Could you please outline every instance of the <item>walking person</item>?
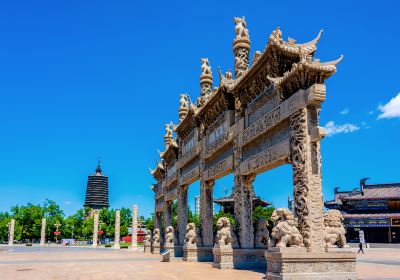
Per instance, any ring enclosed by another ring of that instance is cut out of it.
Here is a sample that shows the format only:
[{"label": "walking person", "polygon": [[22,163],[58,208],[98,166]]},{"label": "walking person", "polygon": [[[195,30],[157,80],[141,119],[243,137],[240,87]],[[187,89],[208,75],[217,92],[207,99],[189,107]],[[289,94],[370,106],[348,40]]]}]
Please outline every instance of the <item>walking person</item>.
[{"label": "walking person", "polygon": [[359,255],[360,251],[364,254],[365,254],[363,248],[363,244],[361,241],[359,244],[359,248],[358,253]]}]

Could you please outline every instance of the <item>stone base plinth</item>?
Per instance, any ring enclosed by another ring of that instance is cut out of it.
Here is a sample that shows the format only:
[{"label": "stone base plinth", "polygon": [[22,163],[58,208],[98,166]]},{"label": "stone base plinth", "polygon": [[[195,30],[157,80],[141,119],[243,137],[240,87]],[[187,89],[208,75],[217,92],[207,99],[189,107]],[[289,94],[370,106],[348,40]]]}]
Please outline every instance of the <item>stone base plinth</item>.
[{"label": "stone base plinth", "polygon": [[155,254],[160,254],[161,248],[161,244],[159,243],[153,242],[152,245],[152,253]]},{"label": "stone base plinth", "polygon": [[184,245],[183,250],[183,261],[192,262],[196,262],[197,260],[197,245],[189,244],[191,245]]},{"label": "stone base plinth", "polygon": [[270,280],[304,280],[308,279],[321,280],[354,280],[358,278],[355,270],[356,266],[356,254],[345,249],[328,252],[307,252],[305,248],[272,248],[264,254],[267,262],[267,270],[265,279]]},{"label": "stone base plinth", "polygon": [[234,268],[233,257],[233,250],[232,246],[221,246],[217,247],[214,247],[212,251],[214,256],[213,267],[215,267],[221,269],[230,269]]},{"label": "stone base plinth", "polygon": [[115,249],[119,250],[120,248],[120,244],[118,243],[119,244],[114,244],[112,248]]},{"label": "stone base plinth", "polygon": [[175,247],[174,244],[170,244],[166,243],[164,245],[164,249],[165,251],[170,250],[171,252],[170,251],[170,256],[173,257],[175,256],[175,252],[174,251]]},{"label": "stone base plinth", "polygon": [[150,253],[152,252],[151,243],[147,242],[145,242],[144,245],[144,253]]},{"label": "stone base plinth", "polygon": [[234,268],[237,269],[243,269],[264,268],[265,270],[266,264],[265,253],[267,249],[266,248],[264,249],[233,249],[233,258]]}]

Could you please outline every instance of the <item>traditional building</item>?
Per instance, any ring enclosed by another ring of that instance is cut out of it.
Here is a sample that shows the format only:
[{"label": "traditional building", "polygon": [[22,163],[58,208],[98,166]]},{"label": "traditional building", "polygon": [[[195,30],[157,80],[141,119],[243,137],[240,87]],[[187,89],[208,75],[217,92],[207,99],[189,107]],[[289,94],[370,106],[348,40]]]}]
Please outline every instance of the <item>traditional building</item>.
[{"label": "traditional building", "polygon": [[[221,210],[224,212],[231,213],[234,217],[234,198],[232,193],[231,195],[219,198],[214,200],[214,204],[215,203],[221,206]],[[253,209],[259,206],[266,207],[272,205],[272,203],[264,200],[254,195],[253,198]]]},{"label": "traditional building", "polygon": [[347,230],[347,240],[354,242],[359,242],[359,235],[360,231],[364,232],[365,243],[400,243],[400,183],[386,184],[366,184],[367,177],[359,181],[361,186],[350,191],[339,191],[339,188],[335,188],[334,195],[334,200],[326,201],[325,206],[330,209],[338,209],[343,213],[344,223]]},{"label": "traditional building", "polygon": [[100,160],[96,169],[95,173],[89,176],[88,177],[84,207],[88,207],[92,209],[96,210],[109,207],[108,179],[108,177],[103,175],[100,165]]}]

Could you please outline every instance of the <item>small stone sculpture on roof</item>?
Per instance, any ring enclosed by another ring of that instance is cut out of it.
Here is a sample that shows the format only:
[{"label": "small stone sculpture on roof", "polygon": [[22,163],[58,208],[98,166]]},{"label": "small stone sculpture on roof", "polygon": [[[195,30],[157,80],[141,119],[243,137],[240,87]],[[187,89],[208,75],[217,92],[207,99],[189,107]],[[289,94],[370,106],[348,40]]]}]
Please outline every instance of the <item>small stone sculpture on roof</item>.
[{"label": "small stone sculpture on roof", "polygon": [[202,66],[201,64],[202,71],[202,75],[212,75],[211,66],[210,66],[208,58],[202,58],[201,60]]},{"label": "small stone sculpture on roof", "polygon": [[234,17],[235,26],[236,38],[247,37],[249,36],[249,34],[248,30],[246,26],[247,24],[243,15],[242,18],[236,17]]}]

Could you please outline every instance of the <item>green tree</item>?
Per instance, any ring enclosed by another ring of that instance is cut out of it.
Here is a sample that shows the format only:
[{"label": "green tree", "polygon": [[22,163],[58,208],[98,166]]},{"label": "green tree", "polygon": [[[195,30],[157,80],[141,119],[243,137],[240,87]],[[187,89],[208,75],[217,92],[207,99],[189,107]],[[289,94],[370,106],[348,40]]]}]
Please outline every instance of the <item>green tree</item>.
[{"label": "green tree", "polygon": [[275,208],[272,206],[267,207],[257,206],[253,211],[253,223],[255,223],[260,219],[264,219],[268,221],[268,230],[271,231],[273,226],[272,222],[271,221],[271,216]]},{"label": "green tree", "polygon": [[4,242],[7,241],[8,241],[8,224],[11,219],[10,214],[7,212],[0,212],[0,241]]},{"label": "green tree", "polygon": [[15,218],[16,223],[15,228],[15,236],[14,236],[16,240],[23,240],[32,241],[40,238],[41,228],[41,222],[43,215],[43,208],[39,205],[34,205],[29,203],[25,206],[13,206],[11,209],[11,216]]}]

